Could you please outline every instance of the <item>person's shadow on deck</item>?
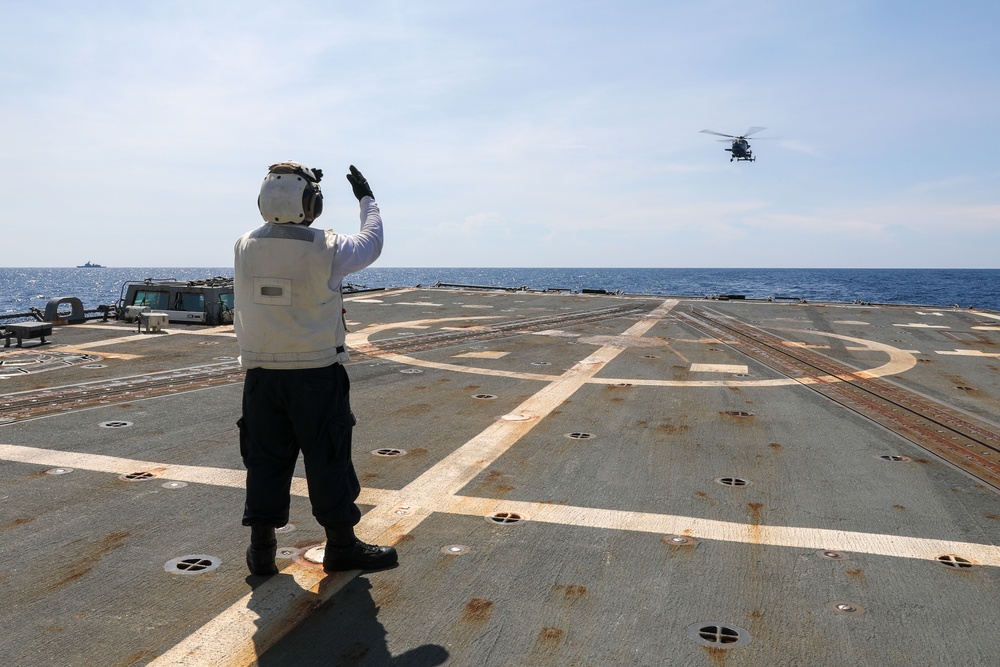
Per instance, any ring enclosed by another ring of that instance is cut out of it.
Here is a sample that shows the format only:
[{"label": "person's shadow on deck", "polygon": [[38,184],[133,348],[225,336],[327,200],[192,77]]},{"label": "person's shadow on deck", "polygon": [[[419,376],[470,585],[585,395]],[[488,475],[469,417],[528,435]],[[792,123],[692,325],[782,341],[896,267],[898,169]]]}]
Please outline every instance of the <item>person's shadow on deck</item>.
[{"label": "person's shadow on deck", "polygon": [[[378,609],[371,595],[371,583],[365,577],[355,577],[326,603],[318,608],[261,655],[259,646],[256,666],[261,667],[362,667],[434,667],[444,664],[450,656],[442,645],[426,644],[409,650],[397,656],[391,655],[387,642],[387,632],[378,619]],[[255,597],[252,593],[249,607],[255,609]],[[257,592],[255,577],[247,579]],[[268,614],[260,613],[265,619]]]}]

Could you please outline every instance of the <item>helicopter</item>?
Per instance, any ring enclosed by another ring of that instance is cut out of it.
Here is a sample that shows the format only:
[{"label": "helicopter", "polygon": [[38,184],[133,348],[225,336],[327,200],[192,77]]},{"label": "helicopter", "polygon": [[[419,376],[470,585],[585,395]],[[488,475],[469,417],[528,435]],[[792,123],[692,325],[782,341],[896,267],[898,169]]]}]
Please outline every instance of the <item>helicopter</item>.
[{"label": "helicopter", "polygon": [[[726,134],[710,130],[702,130],[701,133],[706,133],[726,137],[732,140],[731,148],[723,149],[732,153],[730,161],[755,161],[747,137],[766,128],[760,127],[751,127],[741,136]],[[718,140],[722,142],[727,140]]]}]

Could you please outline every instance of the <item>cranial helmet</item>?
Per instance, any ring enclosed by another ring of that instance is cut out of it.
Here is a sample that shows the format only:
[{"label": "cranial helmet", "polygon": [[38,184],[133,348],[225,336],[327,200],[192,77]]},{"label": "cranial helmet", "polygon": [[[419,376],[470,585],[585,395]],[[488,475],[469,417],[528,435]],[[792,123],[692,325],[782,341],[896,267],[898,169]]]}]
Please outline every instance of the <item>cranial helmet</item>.
[{"label": "cranial helmet", "polygon": [[322,213],[322,194],[319,185],[323,172],[319,169],[308,169],[297,163],[288,161],[271,165],[261,187],[258,199],[258,207],[265,222],[280,223],[310,223]]}]

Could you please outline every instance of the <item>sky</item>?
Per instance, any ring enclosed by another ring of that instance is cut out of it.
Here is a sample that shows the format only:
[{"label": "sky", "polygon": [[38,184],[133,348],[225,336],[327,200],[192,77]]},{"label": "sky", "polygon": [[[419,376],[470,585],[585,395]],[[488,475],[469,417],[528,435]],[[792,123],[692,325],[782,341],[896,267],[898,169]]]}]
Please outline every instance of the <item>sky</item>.
[{"label": "sky", "polygon": [[[464,0],[100,1],[0,0],[0,215],[0,266],[73,266],[89,260],[109,266],[218,267],[231,265],[234,241],[261,223],[255,200],[268,165],[288,159],[323,169],[324,212],[314,225],[350,234],[359,228],[358,205],[344,176],[352,163],[369,179],[385,223],[382,267],[607,267],[998,268],[1000,243],[1000,82],[1000,3],[988,1],[616,0]],[[756,162],[729,162],[728,143],[702,129],[737,135],[754,126],[767,128],[750,137]]]}]

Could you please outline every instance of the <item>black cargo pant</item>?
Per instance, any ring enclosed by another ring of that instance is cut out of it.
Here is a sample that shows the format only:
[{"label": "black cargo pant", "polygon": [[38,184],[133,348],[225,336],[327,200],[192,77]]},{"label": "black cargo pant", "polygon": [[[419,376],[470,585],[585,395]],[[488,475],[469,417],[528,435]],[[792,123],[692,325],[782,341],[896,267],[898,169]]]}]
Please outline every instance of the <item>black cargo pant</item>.
[{"label": "black cargo pant", "polygon": [[254,368],[247,370],[243,395],[243,417],[239,420],[241,456],[247,469],[246,498],[243,525],[284,526],[289,520],[290,487],[299,452],[302,451],[313,514],[322,526],[332,528],[357,525],[361,515],[355,501],[360,493],[360,485],[351,460],[351,436],[355,421],[349,402],[350,382],[346,371],[340,363],[323,368],[280,370]]}]

